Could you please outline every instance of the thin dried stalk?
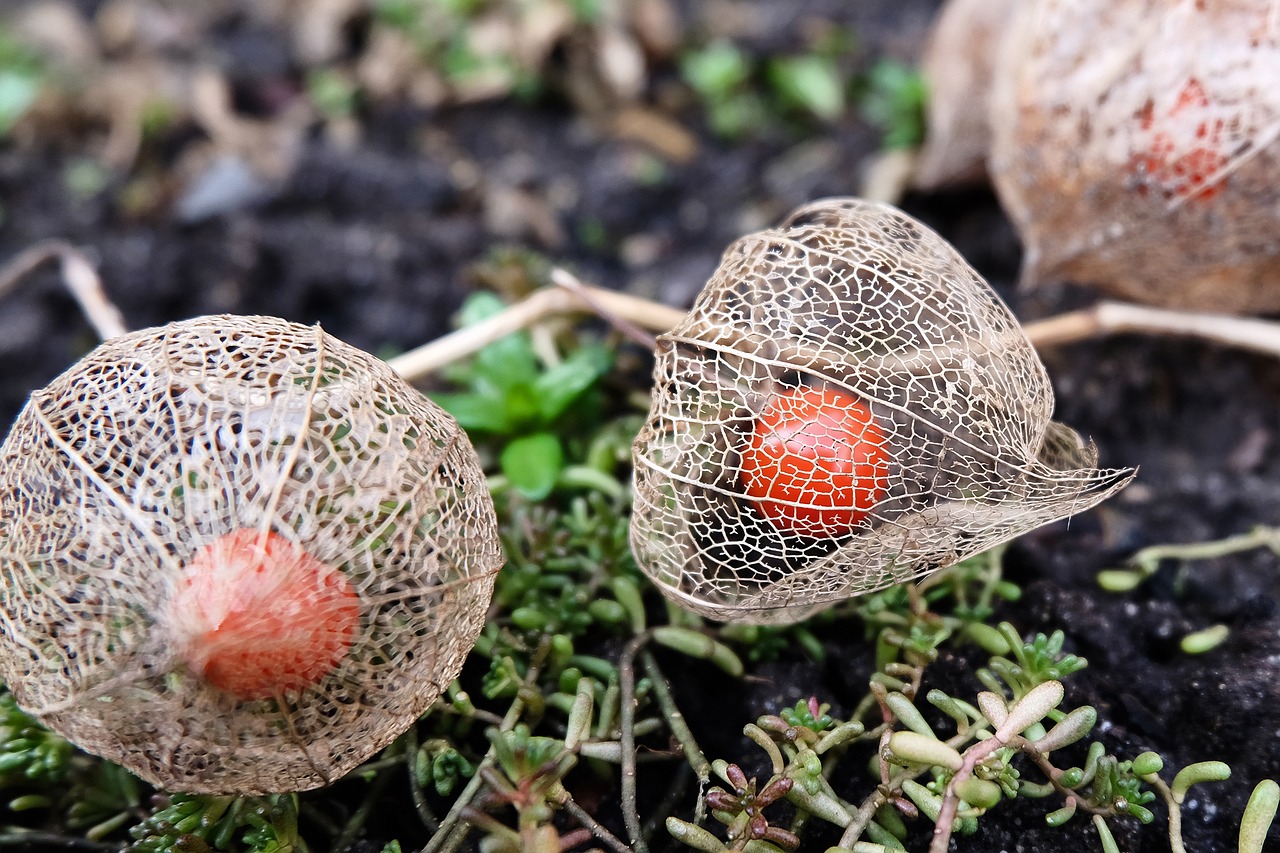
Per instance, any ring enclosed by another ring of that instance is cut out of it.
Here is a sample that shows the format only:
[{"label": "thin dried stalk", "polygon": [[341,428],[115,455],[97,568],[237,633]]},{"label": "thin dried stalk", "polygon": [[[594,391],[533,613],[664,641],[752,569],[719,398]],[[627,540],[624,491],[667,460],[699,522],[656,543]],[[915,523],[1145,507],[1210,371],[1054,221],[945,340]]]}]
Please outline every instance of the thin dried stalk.
[{"label": "thin dried stalk", "polygon": [[575,313],[595,313],[620,320],[619,326],[664,331],[675,326],[685,315],[681,310],[629,295],[583,284],[568,272],[558,269],[553,272],[553,279],[559,287],[539,290],[494,317],[444,336],[390,360],[391,367],[410,381],[419,380],[448,364],[472,354],[488,344],[516,331],[527,328],[549,318]]},{"label": "thin dried stalk", "polygon": [[24,277],[49,260],[56,259],[60,261],[63,282],[80,306],[84,315],[103,341],[124,334],[127,330],[121,312],[107,297],[95,269],[83,252],[63,240],[47,240],[32,245],[10,260],[0,271],[0,297],[4,296]]},{"label": "thin dried stalk", "polygon": [[1270,321],[1212,314],[1155,308],[1114,301],[1103,301],[1090,308],[1059,315],[1025,325],[1024,330],[1036,348],[1043,349],[1093,338],[1128,333],[1188,337],[1280,357],[1280,324]]}]

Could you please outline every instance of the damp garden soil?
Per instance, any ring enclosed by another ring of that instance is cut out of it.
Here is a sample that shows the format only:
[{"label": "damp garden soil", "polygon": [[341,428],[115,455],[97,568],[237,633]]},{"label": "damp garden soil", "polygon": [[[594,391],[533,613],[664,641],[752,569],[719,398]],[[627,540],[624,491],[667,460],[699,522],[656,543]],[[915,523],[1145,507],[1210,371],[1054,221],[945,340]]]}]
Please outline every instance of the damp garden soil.
[{"label": "damp garden soil", "polygon": [[[292,177],[259,202],[196,222],[125,216],[109,189],[85,198],[68,189],[62,176],[78,155],[70,145],[0,146],[0,257],[6,258],[44,238],[62,237],[90,251],[109,293],[134,328],[214,312],[263,313],[314,323],[354,345],[382,354],[405,349],[444,333],[469,284],[467,271],[501,245],[531,247],[597,283],[687,305],[731,239],[775,221],[797,204],[820,196],[855,194],[859,161],[877,145],[874,132],[852,120],[834,128],[728,144],[703,134],[694,159],[641,180],[637,146],[608,138],[563,104],[552,99],[531,104],[504,102],[428,113],[388,107],[367,116],[360,145],[346,149],[309,138]],[[1274,554],[1261,550],[1182,566],[1171,563],[1133,593],[1104,593],[1094,576],[1147,544],[1210,541],[1280,521],[1280,361],[1194,342],[1126,336],[1043,352],[1057,395],[1056,417],[1097,442],[1103,466],[1140,466],[1137,483],[1096,510],[1023,536],[1007,551],[1007,576],[1024,587],[1024,597],[1001,613],[1023,632],[1064,630],[1069,650],[1088,659],[1089,667],[1067,681],[1067,705],[1093,704],[1100,714],[1094,736],[1122,758],[1155,749],[1171,768],[1215,758],[1233,766],[1231,781],[1197,786],[1183,809],[1187,849],[1199,853],[1234,850],[1239,814],[1255,782],[1280,776],[1280,567]],[[741,761],[750,772],[760,752],[739,734],[742,724],[814,694],[846,713],[842,698],[861,695],[874,664],[861,626],[824,625],[819,634],[829,652],[821,665],[796,654],[757,668],[741,682],[680,657],[663,658],[677,698],[709,756]],[[52,269],[29,276],[0,302],[0,429],[6,430],[25,399],[96,343]],[[988,191],[907,196],[903,207],[940,231],[996,287],[1023,321],[1088,304],[1088,292],[1063,286],[1027,295],[1014,289],[1020,247]],[[1045,800],[1005,802],[951,849],[981,851],[1072,851],[1100,848],[1091,825],[1078,817],[1060,830],[1044,826]],[[874,3],[857,13],[864,37],[912,43],[933,3]],[[972,672],[986,661],[973,647],[947,647],[925,684],[969,697],[981,688]],[[484,193],[513,190],[545,203],[555,228],[485,219]],[[1156,826],[1112,820],[1121,849],[1134,853],[1169,849],[1159,803]],[[272,34],[232,29],[218,34],[223,57],[270,49]],[[1203,655],[1186,655],[1178,646],[1184,634],[1221,623],[1232,629],[1226,641]],[[268,84],[247,61],[235,86],[245,95]],[[375,824],[357,847],[376,851],[386,839]],[[621,831],[608,792],[598,808],[603,821]],[[657,849],[685,849],[659,835]]]}]

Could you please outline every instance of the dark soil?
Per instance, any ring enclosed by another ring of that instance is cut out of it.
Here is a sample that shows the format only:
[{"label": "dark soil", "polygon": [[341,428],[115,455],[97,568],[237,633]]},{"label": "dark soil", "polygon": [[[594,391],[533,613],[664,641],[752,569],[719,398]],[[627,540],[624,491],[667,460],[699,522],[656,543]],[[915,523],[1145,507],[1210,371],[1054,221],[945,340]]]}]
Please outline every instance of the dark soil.
[{"label": "dark soil", "polygon": [[[181,221],[165,203],[137,212],[120,202],[127,175],[88,195],[68,188],[66,172],[93,148],[85,133],[0,145],[0,259],[45,238],[63,237],[89,251],[111,295],[135,328],[215,312],[265,313],[323,326],[342,339],[380,354],[405,349],[444,333],[468,286],[467,269],[501,246],[531,247],[601,284],[687,305],[731,239],[775,221],[799,202],[857,191],[860,161],[877,146],[877,134],[852,115],[834,125],[779,129],[737,143],[715,140],[692,110],[679,115],[699,135],[696,156],[653,172],[646,148],[613,136],[553,93],[531,103],[513,101],[427,110],[393,103],[364,110],[360,144],[346,148],[313,131],[292,174],[257,200],[196,221]],[[1025,632],[1065,630],[1069,649],[1088,658],[1091,666],[1068,682],[1068,704],[1095,704],[1102,721],[1096,733],[1116,754],[1160,751],[1168,768],[1213,758],[1231,763],[1232,781],[1197,787],[1184,807],[1187,848],[1198,853],[1234,850],[1239,815],[1254,783],[1280,773],[1280,562],[1261,551],[1183,566],[1170,565],[1132,594],[1103,593],[1093,576],[1146,544],[1217,539],[1280,521],[1280,362],[1192,342],[1122,337],[1043,353],[1058,395],[1057,417],[1097,441],[1103,466],[1140,466],[1138,481],[1117,498],[1085,515],[1024,536],[1009,552],[1010,573],[1027,594],[1004,615]],[[859,628],[842,637],[827,631],[831,652],[826,666],[795,661],[763,670],[744,696],[716,680],[676,678],[679,693],[711,755],[753,761],[740,724],[814,693],[834,703],[861,693],[871,661]],[[29,277],[0,303],[0,431],[7,428],[27,395],[83,355],[96,341],[51,268]],[[907,197],[904,207],[941,231],[996,286],[1023,319],[1040,317],[1088,302],[1087,292],[1063,287],[1026,295],[1012,289],[1019,259],[1017,239],[988,191]],[[795,43],[804,20],[825,19],[855,28],[866,55],[912,56],[935,4],[932,0],[844,3],[805,3],[744,42],[761,54]],[[207,52],[233,75],[239,101],[263,103],[267,92],[298,89],[299,70],[285,35],[233,14],[211,32]],[[1079,818],[1062,830],[1045,829],[1042,804],[1020,802],[981,822],[980,836],[955,840],[953,850],[1072,851],[1099,848],[1091,825]],[[1135,853],[1168,849],[1158,806],[1156,827],[1113,821],[1122,849]],[[931,670],[939,685],[969,696],[981,688],[969,675],[982,658],[967,652]],[[1206,654],[1190,657],[1177,648],[1181,636],[1220,622],[1232,628],[1227,641]],[[161,170],[194,129],[180,127],[166,144],[147,150],[148,168]],[[517,193],[526,211],[497,216],[493,198]],[[659,65],[653,89],[669,83],[674,69]],[[691,30],[708,25],[686,8],[682,20]]]}]

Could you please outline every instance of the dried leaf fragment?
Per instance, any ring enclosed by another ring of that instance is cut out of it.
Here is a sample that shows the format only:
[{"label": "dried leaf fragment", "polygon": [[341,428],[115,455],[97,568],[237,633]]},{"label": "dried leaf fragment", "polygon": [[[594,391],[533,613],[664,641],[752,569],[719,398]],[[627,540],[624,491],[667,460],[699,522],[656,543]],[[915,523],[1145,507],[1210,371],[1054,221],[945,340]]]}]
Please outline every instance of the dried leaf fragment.
[{"label": "dried leaf fragment", "polygon": [[1043,524],[1089,508],[1128,483],[1132,470],[1095,470],[1096,452],[1069,429],[1051,421],[1052,393],[1044,368],[1011,313],[988,286],[942,238],[898,210],[854,199],[830,199],[801,207],[777,228],[744,237],[732,244],[683,323],[659,339],[652,409],[634,447],[636,489],[631,545],[641,567],[672,600],[711,618],[760,623],[794,622],[829,604],[935,571]]}]

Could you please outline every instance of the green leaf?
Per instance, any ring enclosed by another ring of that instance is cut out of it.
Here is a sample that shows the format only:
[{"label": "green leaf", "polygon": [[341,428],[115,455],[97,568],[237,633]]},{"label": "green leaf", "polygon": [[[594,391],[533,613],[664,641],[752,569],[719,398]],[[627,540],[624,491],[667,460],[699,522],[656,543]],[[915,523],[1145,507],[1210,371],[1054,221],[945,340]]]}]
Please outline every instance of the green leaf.
[{"label": "green leaf", "polygon": [[377,0],[374,5],[374,16],[377,21],[398,30],[409,31],[420,21],[420,11],[411,0]]},{"label": "green leaf", "polygon": [[[520,384],[529,385],[536,379],[538,372],[538,363],[527,334],[523,332],[517,332],[500,339],[482,348],[475,357],[475,373],[498,389],[509,390]],[[501,313],[507,306],[495,293],[479,292],[469,297],[459,311],[459,322],[464,327],[474,325]]]},{"label": "green leaf", "polygon": [[725,41],[716,41],[701,50],[686,53],[681,60],[681,73],[688,84],[709,101],[723,100],[745,83],[750,74],[749,61],[743,52],[733,44]]},{"label": "green leaf", "polygon": [[840,73],[834,61],[830,58],[814,55],[804,55],[777,59],[769,64],[769,80],[775,91],[787,104],[801,108],[826,121],[832,121],[839,118],[845,110],[844,88]]},{"label": "green leaf", "polygon": [[1134,774],[1145,781],[1151,782],[1153,780],[1146,778],[1157,774],[1163,768],[1164,764],[1162,757],[1155,752],[1147,751],[1133,759],[1132,768]]},{"label": "green leaf", "polygon": [[1045,735],[1034,741],[1034,745],[1039,752],[1046,753],[1059,749],[1076,742],[1089,734],[1097,720],[1097,712],[1094,707],[1085,705],[1072,710]]},{"label": "green leaf", "polygon": [[523,332],[517,332],[486,346],[477,353],[475,361],[476,372],[498,388],[509,389],[522,385],[531,385],[538,375],[538,363],[527,334]]},{"label": "green leaf", "polygon": [[762,99],[755,92],[744,92],[731,95],[723,100],[711,102],[709,106],[709,122],[716,135],[730,139],[741,137],[749,131],[759,128],[766,118],[766,110]]},{"label": "green leaf", "polygon": [[1148,575],[1141,571],[1129,569],[1112,569],[1100,571],[1095,578],[1100,587],[1111,592],[1125,592],[1135,589]]},{"label": "green leaf", "polygon": [[910,730],[894,731],[888,742],[888,750],[895,756],[908,763],[926,766],[936,766],[946,768],[954,772],[960,770],[965,760],[956,749],[932,736],[926,736]]},{"label": "green leaf", "polygon": [[[540,415],[540,401],[537,393],[531,382],[520,382],[506,389],[504,403],[510,424],[509,433],[522,432],[537,428],[543,425]],[[501,389],[497,389],[496,393],[503,393]]]},{"label": "green leaf", "polygon": [[550,422],[559,416],[583,393],[608,372],[612,363],[612,356],[608,349],[599,345],[588,345],[578,349],[562,362],[539,376],[533,386],[544,422]]},{"label": "green leaf", "polygon": [[741,677],[744,671],[744,666],[736,654],[727,646],[706,635],[690,629],[676,626],[660,626],[653,629],[652,634],[653,641],[666,647],[674,649],[692,657],[708,660],[732,676]]},{"label": "green leaf", "polygon": [[463,327],[474,325],[499,314],[506,308],[506,303],[497,294],[487,291],[475,292],[467,297],[459,311],[458,316],[459,325]]},{"label": "green leaf", "polygon": [[1095,814],[1092,818],[1093,823],[1098,833],[1100,842],[1104,853],[1120,853],[1120,849],[1113,836],[1104,818],[1100,815]]},{"label": "green leaf", "polygon": [[1185,800],[1188,790],[1192,785],[1211,781],[1224,781],[1230,778],[1231,772],[1229,765],[1220,761],[1202,761],[1184,767],[1176,774],[1171,786],[1171,793],[1175,802],[1181,805]]},{"label": "green leaf", "polygon": [[1205,629],[1185,635],[1180,642],[1180,647],[1186,654],[1202,654],[1217,646],[1227,639],[1230,633],[1228,626],[1222,624],[1218,624]]},{"label": "green leaf", "polygon": [[311,101],[321,116],[330,119],[335,119],[352,116],[357,108],[359,97],[359,91],[354,81],[333,69],[322,68],[310,71],[306,79],[307,93]]},{"label": "green leaf", "polygon": [[536,433],[513,440],[502,452],[500,463],[503,474],[507,477],[512,487],[531,500],[540,500],[550,494],[564,466],[564,451],[558,437],[550,433]]},{"label": "green leaf", "polygon": [[1010,707],[1007,717],[998,725],[994,735],[1003,742],[1040,721],[1060,704],[1064,696],[1064,689],[1061,683],[1056,681],[1047,681],[1035,687]]},{"label": "green leaf", "polygon": [[892,60],[882,60],[870,70],[866,83],[866,89],[861,106],[861,113],[867,122],[881,129],[883,133],[882,146],[888,149],[913,147],[922,141],[924,132],[924,108],[927,98],[927,87],[918,69]]},{"label": "green leaf", "polygon": [[512,426],[505,401],[490,395],[477,393],[431,394],[432,400],[455,418],[464,430],[503,433],[509,430]]},{"label": "green leaf", "polygon": [[0,70],[0,136],[7,134],[34,102],[40,86],[40,80],[37,76],[19,71]]},{"label": "green leaf", "polygon": [[601,20],[605,11],[604,0],[569,0],[569,5],[573,11],[575,20],[580,23],[593,23]]},{"label": "green leaf", "polygon": [[1002,791],[997,783],[987,780],[973,777],[969,777],[956,785],[956,791],[965,802],[975,807],[983,809],[991,809],[998,805],[1002,796]]},{"label": "green leaf", "polygon": [[675,839],[702,853],[721,853],[728,850],[727,846],[714,835],[706,830],[694,824],[686,822],[674,817],[668,817],[665,824],[668,832]]}]

